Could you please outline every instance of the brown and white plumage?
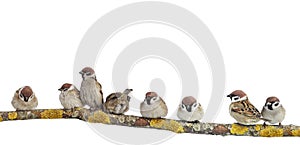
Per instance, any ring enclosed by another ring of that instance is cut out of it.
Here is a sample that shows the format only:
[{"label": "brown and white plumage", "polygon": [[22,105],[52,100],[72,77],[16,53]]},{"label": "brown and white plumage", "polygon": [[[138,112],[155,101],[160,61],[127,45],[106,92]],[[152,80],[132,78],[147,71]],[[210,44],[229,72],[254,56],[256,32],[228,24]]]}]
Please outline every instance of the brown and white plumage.
[{"label": "brown and white plumage", "polygon": [[182,120],[188,121],[192,121],[201,120],[204,114],[203,108],[202,108],[201,104],[197,102],[197,101],[194,97],[190,96],[184,97],[181,103],[178,108],[177,113],[177,117]]},{"label": "brown and white plumage", "polygon": [[153,92],[149,92],[145,94],[147,95],[146,96],[144,100],[140,105],[140,113],[141,113],[143,117],[154,118],[161,118],[166,116],[168,112],[168,108],[167,108],[166,104],[161,97],[156,94],[158,93]]},{"label": "brown and white plumage", "polygon": [[32,91],[31,87],[27,86],[23,86],[25,87],[20,88],[16,91],[12,100],[11,103],[16,110],[30,110],[35,109],[38,105],[38,101],[36,97],[34,92]]},{"label": "brown and white plumage", "polygon": [[274,96],[273,96],[266,99],[266,102],[262,110],[262,114],[263,118],[267,119],[269,123],[274,124],[279,123],[280,126],[282,124],[280,123],[284,120],[285,116],[285,109],[278,98]]},{"label": "brown and white plumage", "polygon": [[110,113],[117,114],[123,114],[129,110],[129,106],[130,96],[127,95],[133,90],[131,89],[125,89],[123,93],[119,92],[113,93],[109,95],[106,99],[105,106],[106,110]]},{"label": "brown and white plumage", "polygon": [[80,73],[82,76],[83,80],[81,84],[80,93],[80,98],[84,106],[85,105],[86,105],[92,109],[103,109],[103,97],[102,88],[101,84],[97,81],[96,77],[95,72],[92,68],[88,67],[84,67]]},{"label": "brown and white plumage", "polygon": [[262,120],[261,115],[261,114],[251,103],[248,99],[247,95],[242,91],[240,90],[236,90],[226,97],[230,97],[230,98],[232,102],[229,107],[229,110],[230,114],[238,123],[246,125],[250,125],[256,123],[261,120]]},{"label": "brown and white plumage", "polygon": [[80,94],[79,90],[73,85],[68,83],[65,83],[57,90],[61,91],[60,96],[59,94],[59,99],[62,105],[65,109],[72,109],[76,107],[83,107],[82,102],[81,102],[79,94]]}]

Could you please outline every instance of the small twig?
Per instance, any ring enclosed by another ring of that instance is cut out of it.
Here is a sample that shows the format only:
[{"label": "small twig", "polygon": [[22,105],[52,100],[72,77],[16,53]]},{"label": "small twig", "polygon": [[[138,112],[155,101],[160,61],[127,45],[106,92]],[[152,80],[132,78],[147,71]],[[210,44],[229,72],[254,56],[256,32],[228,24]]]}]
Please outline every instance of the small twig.
[{"label": "small twig", "polygon": [[260,124],[247,126],[236,124],[229,124],[207,123],[199,122],[201,123],[193,123],[184,121],[168,119],[160,118],[162,119],[154,119],[135,116],[127,115],[118,115],[108,114],[100,110],[95,111],[79,108],[71,110],[59,109],[44,109],[25,111],[18,111],[0,112],[0,121],[24,120],[35,119],[79,119],[87,122],[94,123],[99,123],[111,125],[116,125],[132,127],[147,128],[152,128],[157,129],[168,130],[177,133],[191,133],[198,134],[217,135],[221,135],[225,136],[229,135],[242,136],[250,136],[273,137],[300,136],[300,126],[291,125],[275,126],[264,126]]}]

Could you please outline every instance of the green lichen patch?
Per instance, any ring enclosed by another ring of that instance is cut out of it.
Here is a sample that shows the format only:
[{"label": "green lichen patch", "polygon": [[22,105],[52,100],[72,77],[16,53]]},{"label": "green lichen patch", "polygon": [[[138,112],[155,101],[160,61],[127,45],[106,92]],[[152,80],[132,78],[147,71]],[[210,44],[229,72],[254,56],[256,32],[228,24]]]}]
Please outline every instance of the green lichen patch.
[{"label": "green lichen patch", "polygon": [[244,126],[236,124],[232,124],[232,129],[231,127],[230,133],[236,135],[243,135],[248,132],[248,127],[246,126]]},{"label": "green lichen patch", "polygon": [[9,120],[13,120],[17,118],[18,115],[17,112],[9,112],[8,114],[8,118]]},{"label": "green lichen patch", "polygon": [[259,131],[259,135],[263,137],[282,137],[284,132],[285,131],[281,128],[277,128],[273,126],[266,126],[265,128]]},{"label": "green lichen patch", "polygon": [[108,115],[102,111],[96,111],[98,112],[94,112],[91,116],[88,117],[88,122],[93,123],[99,123],[108,124],[110,123],[110,119]]},{"label": "green lichen patch", "polygon": [[41,118],[44,119],[58,119],[63,117],[63,110],[54,110],[48,109],[50,110],[46,110],[42,112],[41,113]]},{"label": "green lichen patch", "polygon": [[300,137],[300,129],[296,129],[298,130],[292,130],[291,132],[293,136],[296,136]]}]

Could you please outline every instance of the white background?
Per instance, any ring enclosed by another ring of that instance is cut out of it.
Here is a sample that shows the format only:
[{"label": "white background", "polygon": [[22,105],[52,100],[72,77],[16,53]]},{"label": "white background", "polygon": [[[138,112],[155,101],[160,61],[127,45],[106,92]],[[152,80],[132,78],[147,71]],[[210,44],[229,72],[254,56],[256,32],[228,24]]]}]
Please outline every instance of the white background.
[{"label": "white background", "polygon": [[[260,109],[263,105],[266,97],[274,95],[280,98],[287,111],[286,119],[283,124],[300,124],[300,120],[297,109],[299,100],[298,89],[300,80],[298,67],[300,62],[299,51],[300,45],[299,40],[300,36],[299,1],[253,1],[249,2],[231,1],[196,1],[192,2],[174,0],[170,2],[185,8],[197,15],[208,27],[215,37],[223,54],[226,71],[226,89],[224,96],[236,89],[242,89],[247,93],[252,103]],[[39,1],[18,1],[0,2],[0,81],[1,88],[0,111],[13,110],[10,102],[15,90],[24,85],[31,85],[39,100],[39,108],[61,108],[58,98],[58,89],[62,83],[73,81],[73,66],[77,47],[88,28],[98,19],[106,13],[118,7],[134,2],[129,0],[117,1],[112,0],[108,2],[88,1],[83,2],[73,1],[54,1],[43,3]],[[83,122],[76,120],[33,120],[29,121],[0,122],[0,136],[3,143],[11,143],[52,144],[57,143],[78,144],[82,143],[91,144],[113,144],[99,136]],[[204,142],[208,144],[251,144],[255,143],[264,144],[299,144],[299,138],[271,138],[231,137],[209,136],[185,134],[180,134],[169,140],[163,144],[186,143],[197,143]],[[102,65],[101,59],[118,56],[116,52],[103,52],[97,62],[96,71],[103,86],[104,94],[108,95],[113,89],[109,83],[111,77],[104,77],[111,69],[113,62]],[[133,37],[140,38],[142,33],[131,33],[145,28],[154,33],[164,26],[146,25],[128,29],[116,36],[106,48],[113,47],[114,42],[120,42],[119,47],[123,44],[130,43]],[[150,61],[146,61],[137,65],[135,71],[133,68],[129,84],[132,88],[142,87],[147,88],[148,81],[140,85],[136,83],[139,78],[139,71],[143,70],[143,65],[155,65]],[[219,113],[214,122],[231,123],[235,121],[227,113],[230,101],[225,97]],[[211,79],[201,79],[202,86],[208,90],[202,93],[209,96],[211,83]],[[161,35],[171,40],[182,39],[173,37],[172,30],[166,30]],[[170,112],[174,112],[178,104],[174,104],[170,98],[166,96],[167,103],[170,107]],[[133,95],[142,100],[144,91],[136,90]],[[170,73],[176,83],[172,86],[165,87],[180,87],[176,74]],[[209,76],[208,69],[204,64],[203,69],[203,75],[199,72],[199,76]],[[202,105],[207,106],[209,98],[199,97]],[[158,62],[160,67],[168,68],[164,62]],[[186,39],[185,47],[193,47]],[[137,115],[136,109],[127,113]],[[162,77],[167,70],[160,70]],[[124,41],[122,36],[128,36]],[[174,94],[169,90],[169,96]],[[148,34],[144,36],[154,35],[158,34]],[[120,43],[121,38],[125,43]],[[105,67],[106,71],[100,72]],[[200,53],[199,59],[203,59]],[[195,64],[200,63],[195,60]]]}]

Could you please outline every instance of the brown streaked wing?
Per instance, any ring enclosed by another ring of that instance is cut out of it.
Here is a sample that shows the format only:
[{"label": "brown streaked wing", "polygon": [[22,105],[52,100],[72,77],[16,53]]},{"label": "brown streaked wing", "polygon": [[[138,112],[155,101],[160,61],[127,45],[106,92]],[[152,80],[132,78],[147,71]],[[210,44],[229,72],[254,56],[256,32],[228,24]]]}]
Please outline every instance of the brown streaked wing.
[{"label": "brown streaked wing", "polygon": [[[168,114],[168,109],[166,104],[164,100],[161,98],[161,103],[164,105],[161,105],[162,108],[166,110],[166,111]],[[167,114],[166,114],[166,115],[167,115]]]},{"label": "brown streaked wing", "polygon": [[96,79],[96,87],[99,88],[100,93],[102,97],[102,101],[101,99],[102,105],[104,103],[103,98],[102,86]]},{"label": "brown streaked wing", "polygon": [[248,117],[255,117],[259,115],[260,115],[260,114],[256,108],[248,101],[247,100],[245,101],[237,102],[233,103],[233,106],[231,110],[234,112],[238,113],[242,115],[244,115]]}]

